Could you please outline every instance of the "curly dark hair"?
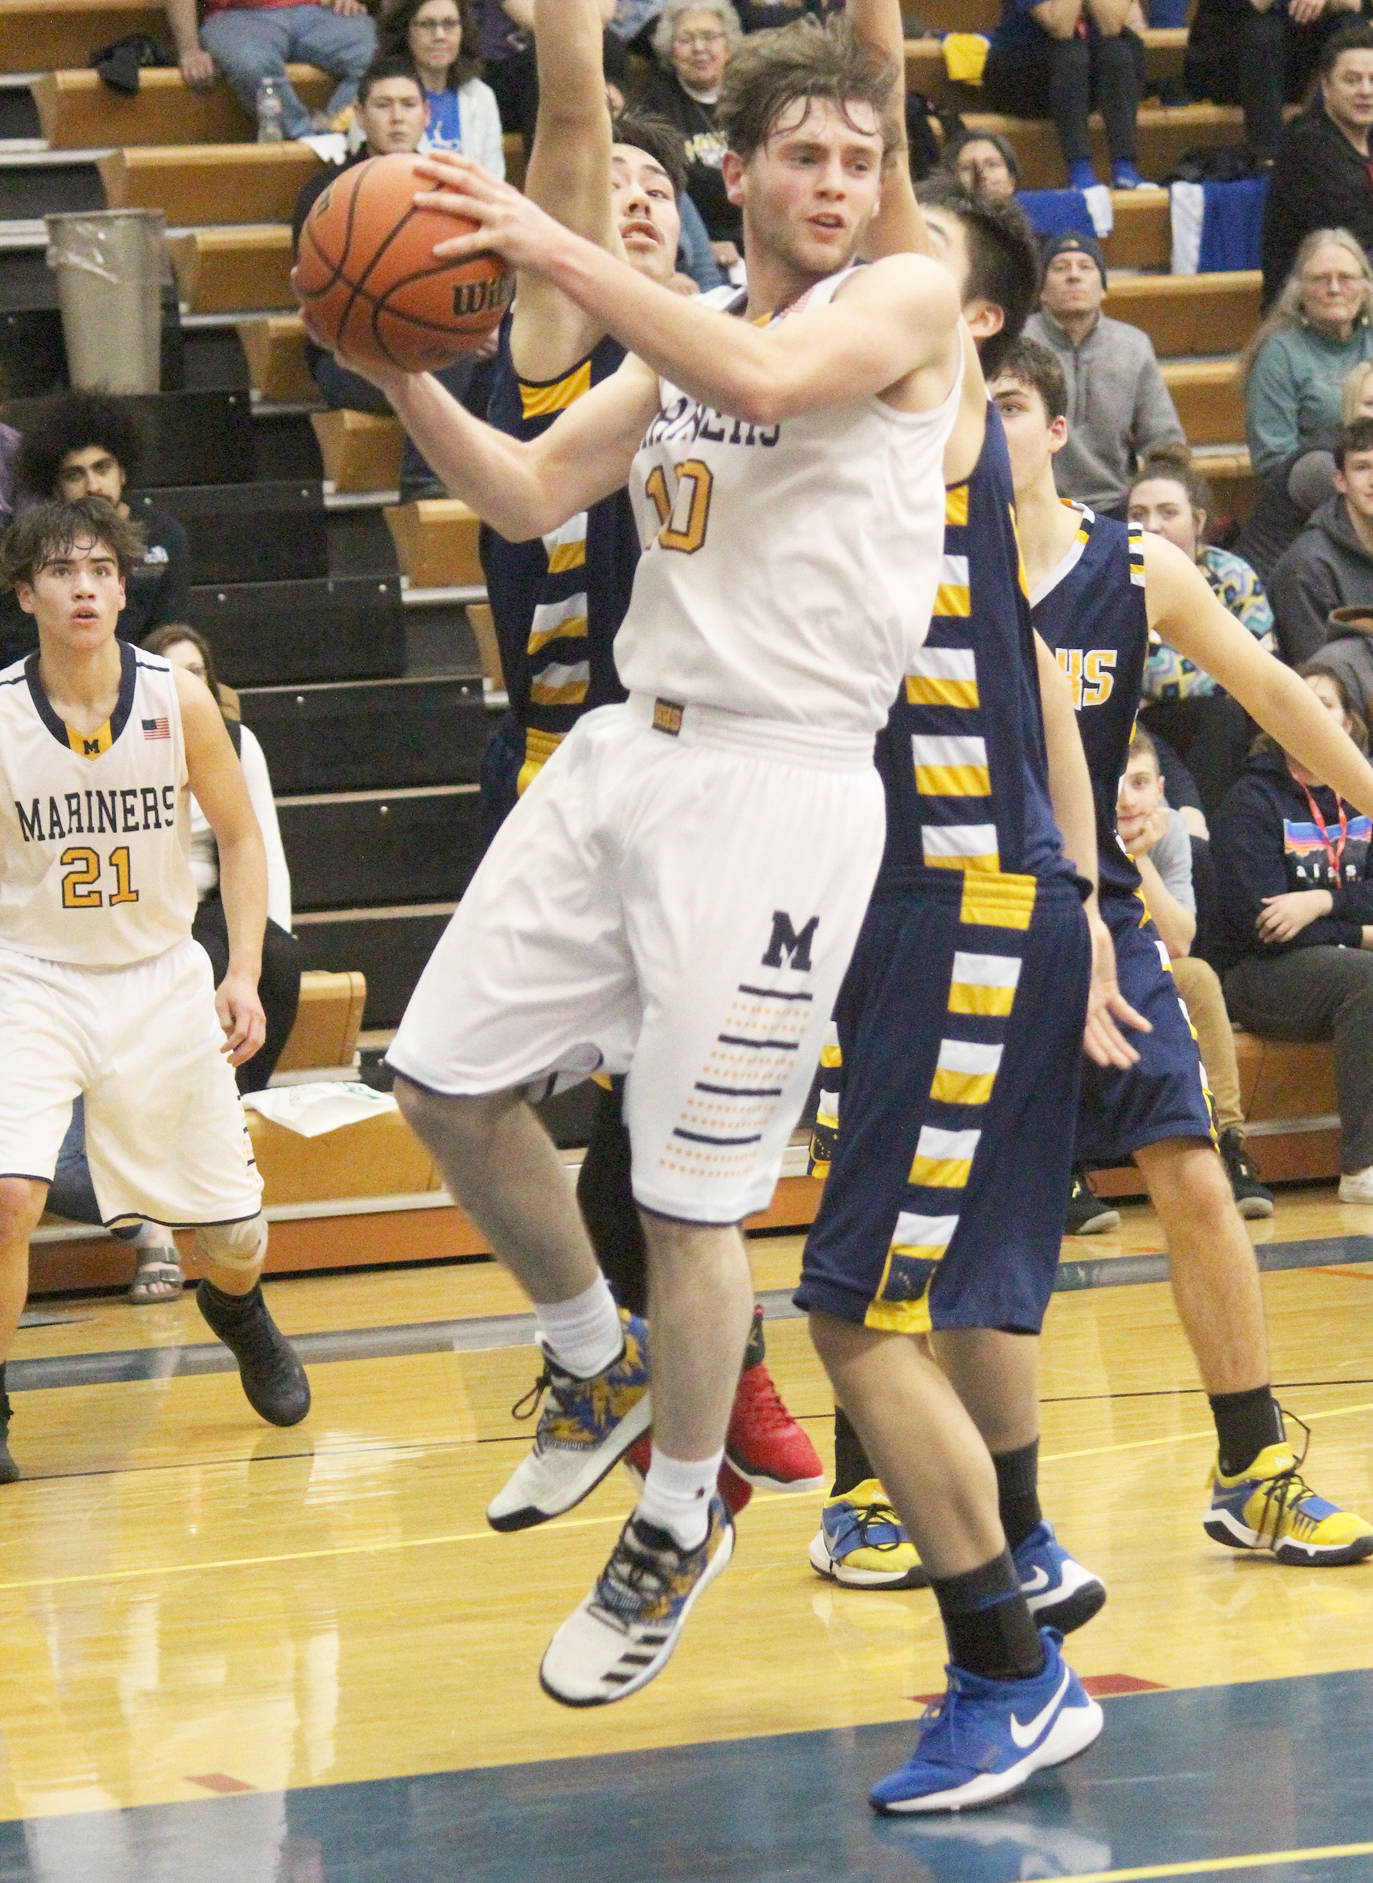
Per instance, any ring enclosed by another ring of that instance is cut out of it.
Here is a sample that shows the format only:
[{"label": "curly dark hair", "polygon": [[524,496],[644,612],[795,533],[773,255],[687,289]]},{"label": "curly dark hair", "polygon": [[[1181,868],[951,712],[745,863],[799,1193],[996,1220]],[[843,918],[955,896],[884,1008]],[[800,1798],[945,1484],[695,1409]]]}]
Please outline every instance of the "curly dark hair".
[{"label": "curly dark hair", "polygon": [[[480,52],[482,41],[480,22],[475,0],[454,0],[461,22],[461,48],[458,57],[448,69],[445,76],[445,88],[455,90],[470,79],[482,75]],[[378,58],[400,55],[413,65],[414,61],[408,38],[409,29],[417,13],[428,0],[398,0],[397,4],[384,11],[379,22]]]},{"label": "curly dark hair", "polygon": [[20,581],[31,586],[35,573],[46,563],[71,552],[80,545],[95,543],[104,545],[115,556],[121,577],[126,578],[142,563],[146,545],[144,533],[139,524],[123,517],[102,497],[87,497],[71,503],[51,499],[22,512],[0,541],[0,584],[11,587]]},{"label": "curly dark hair", "polygon": [[41,500],[56,496],[61,465],[69,453],[101,445],[119,462],[127,485],[134,482],[143,457],[144,437],[139,417],[128,401],[105,391],[72,389],[47,401],[25,427],[16,464],[16,486],[20,493]]}]

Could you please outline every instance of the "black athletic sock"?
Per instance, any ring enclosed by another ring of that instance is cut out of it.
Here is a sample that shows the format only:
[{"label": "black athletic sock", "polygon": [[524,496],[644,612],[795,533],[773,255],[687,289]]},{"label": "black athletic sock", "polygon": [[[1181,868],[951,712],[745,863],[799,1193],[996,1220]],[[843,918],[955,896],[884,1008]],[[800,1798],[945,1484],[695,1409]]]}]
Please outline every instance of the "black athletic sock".
[{"label": "black athletic sock", "polygon": [[0,1363],[0,1418],[9,1418],[11,1410],[6,1390],[5,1379],[5,1363]]},{"label": "black athletic sock", "polygon": [[1002,1680],[1032,1679],[1045,1668],[1045,1652],[1008,1549],[977,1569],[949,1578],[931,1577],[930,1585],[938,1603],[945,1628],[952,1663],[960,1669],[988,1678]]},{"label": "black athletic sock", "polygon": [[231,1294],[218,1288],[207,1278],[201,1285],[205,1291],[206,1303],[216,1322],[222,1325],[230,1325],[247,1320],[264,1305],[260,1281],[245,1295]]},{"label": "black athletic sock", "polygon": [[1268,1384],[1261,1387],[1237,1393],[1208,1396],[1217,1432],[1220,1470],[1227,1477],[1235,1476],[1253,1462],[1262,1450],[1284,1439],[1284,1428],[1281,1411]]},{"label": "black athletic sock", "polygon": [[600,1090],[588,1144],[577,1182],[577,1198],[595,1253],[618,1304],[635,1315],[646,1316],[648,1308],[647,1253],[641,1220],[633,1198],[631,1180],[631,1147],[622,1112],[623,1080],[616,1079],[609,1090]]},{"label": "black athletic sock", "polygon": [[999,1513],[1008,1548],[1013,1551],[1043,1519],[1038,1492],[1038,1461],[1039,1443],[1038,1439],[1014,1451],[992,1456],[997,1478]]},{"label": "black athletic sock", "polygon": [[836,1405],[834,1416],[835,1473],[830,1497],[845,1496],[859,1484],[878,1475],[871,1463],[855,1429],[842,1408]]}]

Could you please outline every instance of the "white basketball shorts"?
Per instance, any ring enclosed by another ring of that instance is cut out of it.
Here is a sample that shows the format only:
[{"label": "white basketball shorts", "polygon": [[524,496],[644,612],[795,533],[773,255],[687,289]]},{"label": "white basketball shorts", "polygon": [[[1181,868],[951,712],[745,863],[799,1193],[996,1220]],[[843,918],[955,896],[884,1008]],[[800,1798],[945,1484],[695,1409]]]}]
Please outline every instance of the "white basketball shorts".
[{"label": "white basketball shorts", "polygon": [[543,768],[498,833],[420,979],[388,1057],[397,1072],[438,1095],[473,1095],[520,1088],[536,1098],[600,1069],[626,1074],[625,1116],[633,1146],[633,1195],[643,1207],[668,1217],[714,1224],[733,1222],[769,1203],[789,1137],[807,1097],[830,1010],[865,911],[884,837],[884,801],[868,740],[637,697],[586,715]]},{"label": "white basketball shorts", "polygon": [[0,1028],[5,1073],[0,1082],[0,1173],[50,1181],[76,1094],[85,1096],[86,1151],[95,1194],[106,1223],[137,1217],[179,1226],[239,1221],[259,1213],[262,1185],[251,1152],[232,1069],[223,1054],[224,1036],[215,1012],[212,969],[203,948],[189,938],[157,957],[127,966],[104,970],[47,961],[0,948]]}]

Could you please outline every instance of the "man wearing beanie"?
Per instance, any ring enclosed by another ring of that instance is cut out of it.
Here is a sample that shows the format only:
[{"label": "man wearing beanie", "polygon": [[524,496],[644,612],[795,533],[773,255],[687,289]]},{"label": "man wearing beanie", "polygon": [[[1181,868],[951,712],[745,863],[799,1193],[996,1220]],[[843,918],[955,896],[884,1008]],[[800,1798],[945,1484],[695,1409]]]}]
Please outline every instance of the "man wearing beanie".
[{"label": "man wearing beanie", "polygon": [[1069,438],[1054,464],[1059,494],[1085,503],[1098,512],[1123,518],[1129,480],[1139,457],[1155,444],[1184,437],[1173,402],[1161,375],[1150,339],[1141,329],[1102,315],[1101,307],[1107,291],[1106,264],[1100,244],[1090,236],[1070,231],[1053,238],[1045,247],[1039,308],[1026,323],[1025,334],[1051,348],[1063,367],[1069,391]]}]

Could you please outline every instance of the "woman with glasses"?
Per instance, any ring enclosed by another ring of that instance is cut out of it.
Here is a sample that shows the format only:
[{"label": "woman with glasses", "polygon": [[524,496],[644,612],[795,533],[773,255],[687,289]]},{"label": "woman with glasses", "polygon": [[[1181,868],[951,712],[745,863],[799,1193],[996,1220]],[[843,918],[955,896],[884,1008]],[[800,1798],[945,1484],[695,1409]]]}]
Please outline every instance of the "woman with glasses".
[{"label": "woman with glasses", "polygon": [[726,269],[738,263],[742,224],[740,209],[728,200],[721,172],[726,139],[716,126],[716,109],[726,68],[743,35],[739,18],[730,0],[668,0],[659,16],[653,34],[653,47],[662,68],[651,76],[643,100],[643,109],[666,118],[683,136],[688,167],[686,188],[704,220],[716,261]]},{"label": "woman with glasses", "polygon": [[1312,231],[1300,245],[1293,268],[1270,313],[1242,355],[1248,444],[1254,469],[1261,477],[1277,471],[1301,446],[1340,425],[1342,386],[1352,368],[1373,358],[1373,271],[1355,237],[1348,230],[1327,228]]},{"label": "woman with glasses", "polygon": [[426,148],[458,151],[501,179],[505,173],[500,116],[494,92],[481,80],[479,56],[480,36],[473,0],[401,0],[384,18],[382,53],[405,55],[413,64],[425,94],[427,109]]}]

